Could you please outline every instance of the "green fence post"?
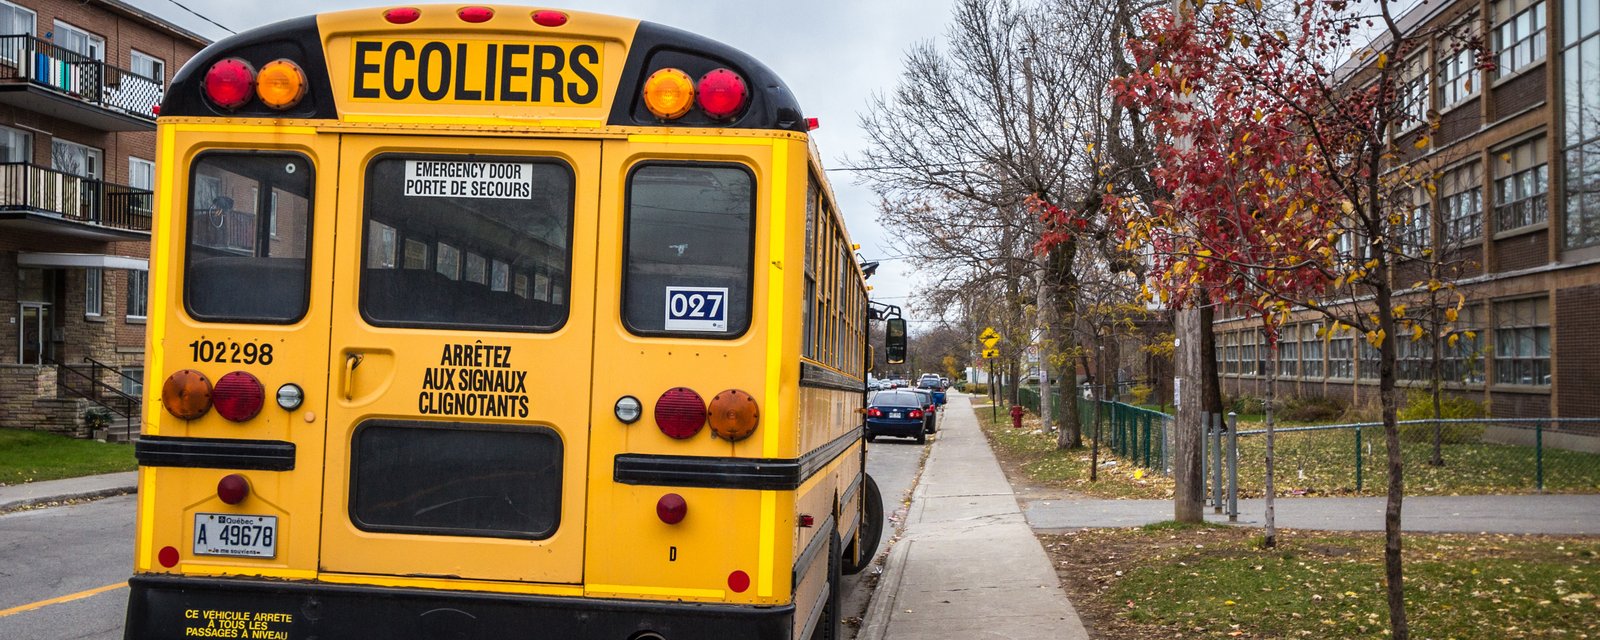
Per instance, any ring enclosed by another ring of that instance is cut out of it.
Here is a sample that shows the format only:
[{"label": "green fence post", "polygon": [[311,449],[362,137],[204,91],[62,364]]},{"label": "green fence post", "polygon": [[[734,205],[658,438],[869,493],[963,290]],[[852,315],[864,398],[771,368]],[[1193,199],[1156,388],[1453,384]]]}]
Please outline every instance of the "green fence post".
[{"label": "green fence post", "polygon": [[1544,478],[1543,457],[1542,438],[1544,421],[1541,419],[1535,420],[1536,450],[1536,490],[1542,493],[1544,489]]},{"label": "green fence post", "polygon": [[1361,493],[1363,488],[1363,455],[1361,437],[1361,427],[1358,423],[1355,429],[1355,483],[1357,493]]},{"label": "green fence post", "polygon": [[1149,413],[1143,414],[1144,432],[1143,434],[1144,462],[1143,466],[1148,470],[1151,465],[1151,453],[1152,417]]}]

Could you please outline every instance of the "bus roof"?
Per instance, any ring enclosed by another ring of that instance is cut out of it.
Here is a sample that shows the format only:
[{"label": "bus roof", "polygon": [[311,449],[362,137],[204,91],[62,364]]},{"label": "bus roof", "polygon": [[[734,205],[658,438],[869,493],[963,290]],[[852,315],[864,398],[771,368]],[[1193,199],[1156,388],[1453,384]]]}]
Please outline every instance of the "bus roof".
[{"label": "bus roof", "polygon": [[[755,58],[717,41],[660,24],[583,12],[565,11],[566,23],[551,28],[534,22],[532,7],[492,6],[493,18],[473,24],[457,16],[461,5],[419,5],[420,15],[410,23],[396,24],[385,18],[386,7],[318,14],[267,25],[218,41],[191,58],[175,77],[161,107],[160,117],[292,118],[440,123],[471,119],[487,124],[580,128],[669,126],[808,131],[797,100],[774,72]],[[697,110],[668,123],[656,117],[642,103],[642,86],[651,72],[676,67],[696,79],[717,68],[728,68],[744,79],[749,103],[731,118],[716,120]],[[205,98],[203,80],[214,64],[238,57],[256,70],[277,59],[292,60],[306,72],[307,92],[299,103],[283,111],[273,110],[257,99],[230,111]]]}]

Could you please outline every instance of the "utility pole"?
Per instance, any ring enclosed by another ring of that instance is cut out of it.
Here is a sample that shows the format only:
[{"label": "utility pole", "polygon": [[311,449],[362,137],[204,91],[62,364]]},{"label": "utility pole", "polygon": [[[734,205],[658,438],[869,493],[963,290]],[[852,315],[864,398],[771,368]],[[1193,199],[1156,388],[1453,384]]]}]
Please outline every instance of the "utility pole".
[{"label": "utility pole", "polygon": [[[1177,310],[1175,322],[1174,379],[1173,389],[1176,412],[1174,423],[1172,468],[1174,484],[1174,519],[1179,522],[1198,523],[1203,521],[1205,478],[1201,447],[1206,417],[1203,410],[1202,358],[1211,357],[1202,351],[1202,313],[1196,304],[1206,304],[1205,300],[1191,300],[1190,306]],[[1174,14],[1185,23],[1191,18],[1192,6],[1189,0],[1174,0]],[[1188,140],[1178,140],[1178,147],[1188,147]]]}]

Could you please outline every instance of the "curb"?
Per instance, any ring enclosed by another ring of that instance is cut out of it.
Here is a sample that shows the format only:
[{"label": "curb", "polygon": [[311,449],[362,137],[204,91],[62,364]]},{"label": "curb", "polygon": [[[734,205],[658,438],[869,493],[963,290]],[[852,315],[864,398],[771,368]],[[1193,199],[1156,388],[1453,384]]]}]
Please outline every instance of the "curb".
[{"label": "curb", "polygon": [[903,577],[910,548],[915,541],[911,539],[902,539],[892,547],[885,561],[885,569],[875,590],[864,617],[861,629],[857,636],[857,640],[882,640],[886,634]]},{"label": "curb", "polygon": [[76,500],[89,500],[136,493],[137,484],[54,495],[16,499],[5,502],[0,502],[0,513],[5,513],[43,504]]}]

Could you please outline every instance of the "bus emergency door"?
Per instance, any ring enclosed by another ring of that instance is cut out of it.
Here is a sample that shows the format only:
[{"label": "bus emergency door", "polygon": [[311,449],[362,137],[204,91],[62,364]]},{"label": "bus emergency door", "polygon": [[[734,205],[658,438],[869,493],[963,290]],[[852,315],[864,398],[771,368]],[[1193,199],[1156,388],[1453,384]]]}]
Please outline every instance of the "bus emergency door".
[{"label": "bus emergency door", "polygon": [[331,572],[550,583],[582,582],[593,321],[599,142],[571,140],[345,135],[341,147],[342,186],[339,194],[329,375],[330,390],[321,570]]}]

